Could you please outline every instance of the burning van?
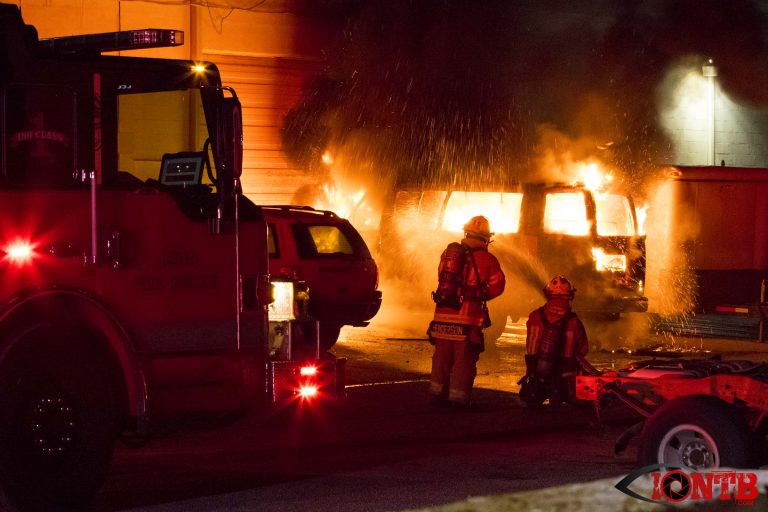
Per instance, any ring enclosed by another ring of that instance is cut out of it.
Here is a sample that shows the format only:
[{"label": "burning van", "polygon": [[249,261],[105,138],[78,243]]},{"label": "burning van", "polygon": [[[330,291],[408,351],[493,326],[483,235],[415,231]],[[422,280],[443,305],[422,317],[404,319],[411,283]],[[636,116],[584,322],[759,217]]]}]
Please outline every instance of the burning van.
[{"label": "burning van", "polygon": [[[644,295],[645,267],[645,240],[632,199],[628,195],[616,192],[596,192],[581,184],[555,184],[531,183],[518,185],[507,191],[459,191],[424,189],[399,190],[382,219],[382,258],[385,272],[390,275],[417,269],[427,286],[436,284],[438,255],[448,243],[461,237],[463,225],[474,214],[488,217],[495,235],[490,249],[499,259],[507,277],[507,289],[501,299],[490,304],[496,332],[501,333],[508,314],[515,319],[541,304],[543,287],[554,274],[566,275],[578,289],[574,307],[577,311],[615,317],[624,312],[647,312],[648,300]],[[399,276],[413,283],[417,276]]]}]

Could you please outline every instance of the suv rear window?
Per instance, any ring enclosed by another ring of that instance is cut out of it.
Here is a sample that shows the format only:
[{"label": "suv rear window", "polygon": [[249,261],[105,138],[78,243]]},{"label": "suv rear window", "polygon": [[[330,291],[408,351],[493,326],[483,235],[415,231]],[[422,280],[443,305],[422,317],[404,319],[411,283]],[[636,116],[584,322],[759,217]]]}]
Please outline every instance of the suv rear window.
[{"label": "suv rear window", "polygon": [[351,256],[363,252],[361,245],[363,240],[350,231],[342,230],[340,226],[332,225],[316,225],[296,224],[291,226],[296,240],[299,257],[303,259],[321,257],[333,255],[347,255]]}]

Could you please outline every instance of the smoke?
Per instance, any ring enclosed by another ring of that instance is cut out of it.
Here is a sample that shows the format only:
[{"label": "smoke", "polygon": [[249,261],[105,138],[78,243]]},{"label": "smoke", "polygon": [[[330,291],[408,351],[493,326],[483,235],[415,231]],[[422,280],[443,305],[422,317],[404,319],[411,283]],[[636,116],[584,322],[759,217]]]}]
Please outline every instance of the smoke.
[{"label": "smoke", "polygon": [[656,123],[657,89],[669,67],[687,55],[712,57],[720,68],[722,84],[735,95],[757,103],[768,103],[765,51],[765,16],[758,3],[746,0],[691,0],[663,1],[607,0],[576,3],[552,0],[534,3],[488,0],[473,2],[458,0],[371,0],[347,3],[350,18],[330,54],[326,73],[307,91],[306,98],[286,119],[284,132],[288,153],[308,169],[329,144],[342,148],[348,138],[362,135],[368,142],[356,148],[398,182],[419,183],[439,181],[463,184],[492,181],[503,182],[526,180],[545,143],[554,142],[542,136],[548,126],[572,140],[593,141],[593,152],[609,143],[611,150],[600,155],[611,166],[620,169],[628,180],[641,183],[670,145]]},{"label": "smoke", "polygon": [[[569,181],[566,170],[572,162],[596,161],[612,171],[639,203],[658,195],[650,186],[661,162],[668,162],[674,148],[659,123],[659,112],[669,105],[671,77],[682,67],[696,66],[711,58],[719,68],[718,80],[727,94],[755,105],[768,105],[768,63],[766,56],[766,8],[759,0],[621,0],[516,2],[507,0],[325,0],[336,20],[342,20],[336,43],[328,50],[328,69],[306,91],[303,101],[287,115],[283,129],[284,148],[293,161],[324,181],[366,188],[368,201],[383,208],[385,220],[396,190],[411,187],[466,189],[501,188],[523,181]],[[436,281],[434,270],[445,240],[435,240],[417,219],[399,219],[400,248],[416,244],[404,268],[412,269],[409,286],[421,300]],[[651,291],[663,311],[686,307],[685,296],[668,294],[666,288],[689,291],[682,253],[655,254],[652,242],[663,233],[664,216],[658,205],[649,209],[649,261],[657,256],[670,265],[648,270],[663,284]],[[543,279],[534,263],[513,255],[507,264],[519,287],[535,299]],[[325,152],[331,152],[335,162],[331,167],[321,161]]]}]

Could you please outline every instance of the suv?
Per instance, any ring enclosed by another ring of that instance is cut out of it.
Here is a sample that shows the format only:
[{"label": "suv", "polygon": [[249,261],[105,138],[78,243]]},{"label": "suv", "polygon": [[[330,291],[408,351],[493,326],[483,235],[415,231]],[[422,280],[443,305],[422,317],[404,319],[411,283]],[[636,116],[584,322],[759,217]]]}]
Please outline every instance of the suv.
[{"label": "suv", "polygon": [[268,246],[270,261],[270,273],[273,279],[285,278],[306,283],[309,288],[309,314],[320,322],[320,349],[329,350],[336,342],[343,325],[366,326],[379,310],[383,294],[378,289],[378,268],[365,242],[348,220],[341,218],[332,212],[301,206],[263,206],[262,210],[269,228]]}]

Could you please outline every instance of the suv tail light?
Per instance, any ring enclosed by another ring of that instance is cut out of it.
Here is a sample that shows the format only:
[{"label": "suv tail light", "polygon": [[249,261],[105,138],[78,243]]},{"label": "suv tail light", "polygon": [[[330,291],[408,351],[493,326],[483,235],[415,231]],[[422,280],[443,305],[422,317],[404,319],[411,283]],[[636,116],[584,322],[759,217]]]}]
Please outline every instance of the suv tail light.
[{"label": "suv tail light", "polygon": [[283,266],[278,270],[278,275],[285,278],[296,281],[300,280],[300,269],[296,267],[287,266]]}]

